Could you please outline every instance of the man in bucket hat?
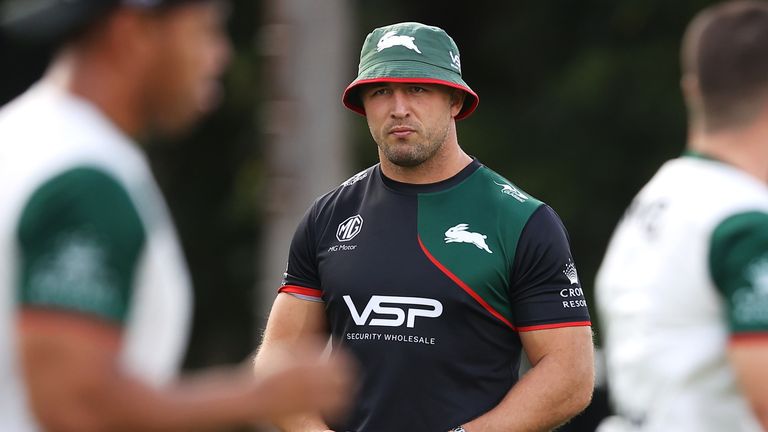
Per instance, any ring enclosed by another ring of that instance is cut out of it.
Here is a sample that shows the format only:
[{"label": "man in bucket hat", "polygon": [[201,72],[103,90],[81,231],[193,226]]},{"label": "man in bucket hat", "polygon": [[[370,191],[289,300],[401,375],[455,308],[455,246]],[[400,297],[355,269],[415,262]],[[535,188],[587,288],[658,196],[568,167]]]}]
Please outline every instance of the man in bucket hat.
[{"label": "man in bucket hat", "polygon": [[3,27],[16,36],[60,46],[44,78],[0,110],[0,328],[0,430],[4,432],[53,431],[173,431],[214,430],[261,421],[310,408],[339,408],[351,381],[344,360],[321,361],[322,345],[300,360],[296,358],[272,370],[202,373],[194,379],[177,378],[190,324],[191,293],[188,274],[171,220],[141,148],[131,138],[150,132],[173,134],[184,130],[214,104],[217,78],[226,64],[229,48],[224,31],[227,4],[212,0],[17,0],[4,2]]},{"label": "man in bucket hat", "polygon": [[[275,301],[256,364],[271,363],[272,343],[290,341],[308,334],[330,335],[354,354],[362,368],[359,394],[351,415],[341,424],[330,424],[314,414],[285,419],[280,426],[289,431],[470,431],[550,430],[582,410],[590,400],[593,384],[593,352],[590,320],[564,227],[553,210],[464,152],[457,141],[456,121],[470,115],[478,105],[478,97],[462,79],[460,56],[456,44],[442,29],[417,23],[399,23],[370,32],[362,48],[358,76],[344,91],[343,104],[366,117],[381,162],[355,175],[314,203],[296,229],[282,286]],[[534,367],[518,381],[518,368],[523,348]]]}]

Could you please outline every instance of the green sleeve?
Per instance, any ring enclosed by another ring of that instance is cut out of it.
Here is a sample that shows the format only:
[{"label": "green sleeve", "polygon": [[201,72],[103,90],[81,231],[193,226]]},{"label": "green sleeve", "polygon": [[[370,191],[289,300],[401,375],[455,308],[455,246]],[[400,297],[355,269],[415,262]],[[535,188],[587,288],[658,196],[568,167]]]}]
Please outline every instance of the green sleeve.
[{"label": "green sleeve", "polygon": [[732,333],[768,332],[768,213],[755,211],[736,214],[726,219],[717,226],[712,235],[709,258],[711,276],[724,298],[727,308],[728,317]]},{"label": "green sleeve", "polygon": [[145,231],[138,214],[127,192],[115,179],[101,171],[90,168],[78,168],[66,172],[48,181],[33,193],[23,211],[17,231],[21,260],[18,298],[23,307],[49,308],[85,314],[120,324],[125,320],[133,288],[134,275],[145,238]]}]

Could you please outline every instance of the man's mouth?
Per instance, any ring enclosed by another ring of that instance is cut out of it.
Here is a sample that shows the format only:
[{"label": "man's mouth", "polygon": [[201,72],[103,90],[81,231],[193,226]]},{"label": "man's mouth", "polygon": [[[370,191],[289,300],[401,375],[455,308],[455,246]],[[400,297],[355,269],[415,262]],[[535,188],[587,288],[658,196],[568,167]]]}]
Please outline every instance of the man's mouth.
[{"label": "man's mouth", "polygon": [[413,128],[406,126],[395,126],[389,129],[389,134],[390,134],[398,138],[405,138],[416,132]]}]

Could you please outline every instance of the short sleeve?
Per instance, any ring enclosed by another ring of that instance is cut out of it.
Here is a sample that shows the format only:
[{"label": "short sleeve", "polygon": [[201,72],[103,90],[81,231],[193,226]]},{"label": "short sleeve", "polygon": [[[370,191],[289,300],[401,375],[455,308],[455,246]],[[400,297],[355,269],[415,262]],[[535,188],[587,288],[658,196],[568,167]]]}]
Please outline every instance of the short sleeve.
[{"label": "short sleeve", "polygon": [[298,225],[291,242],[287,267],[279,292],[286,292],[303,299],[319,301],[322,293],[318,274],[316,250],[312,227],[312,208],[304,216]]},{"label": "short sleeve", "polygon": [[709,261],[710,273],[715,284],[725,301],[730,329],[734,336],[756,333],[768,333],[768,214],[763,212],[746,212],[729,217],[719,224],[713,232],[710,246]]},{"label": "short sleeve", "polygon": [[145,241],[145,231],[138,214],[128,194],[120,184],[102,171],[89,168],[79,168],[64,173],[48,181],[33,193],[23,211],[17,230],[20,258],[20,276],[18,284],[18,298],[23,308],[45,308],[81,313],[121,325],[126,318],[132,293],[137,262]]},{"label": "short sleeve", "polygon": [[514,325],[521,331],[573,326],[587,326],[591,324],[587,305],[572,255],[566,230],[557,214],[548,206],[542,205],[532,215],[521,233],[511,273],[510,296],[512,302]]}]

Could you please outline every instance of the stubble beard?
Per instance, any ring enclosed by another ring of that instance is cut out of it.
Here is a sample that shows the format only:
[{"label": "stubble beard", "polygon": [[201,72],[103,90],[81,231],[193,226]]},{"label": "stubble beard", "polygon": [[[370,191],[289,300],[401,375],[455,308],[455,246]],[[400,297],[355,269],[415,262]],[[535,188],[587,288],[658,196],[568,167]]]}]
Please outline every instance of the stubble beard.
[{"label": "stubble beard", "polygon": [[[430,160],[434,155],[438,153],[443,146],[448,136],[450,128],[446,123],[443,127],[431,130],[417,129],[416,136],[404,139],[397,138],[389,135],[385,132],[381,135],[374,134],[374,138],[380,151],[389,162],[400,167],[406,168],[410,168],[418,166]],[[419,136],[423,134],[423,138]]]}]

